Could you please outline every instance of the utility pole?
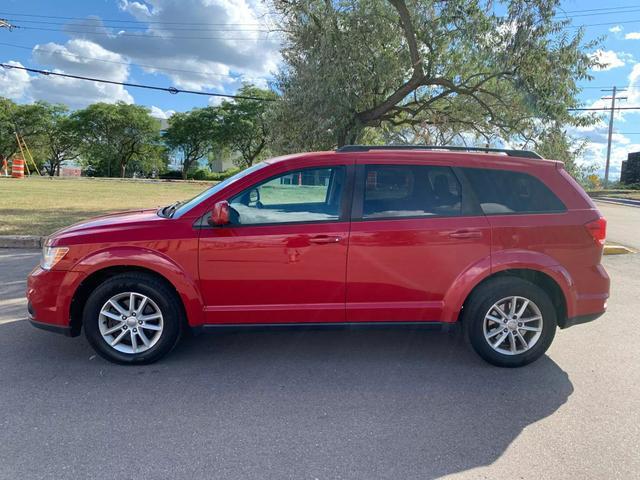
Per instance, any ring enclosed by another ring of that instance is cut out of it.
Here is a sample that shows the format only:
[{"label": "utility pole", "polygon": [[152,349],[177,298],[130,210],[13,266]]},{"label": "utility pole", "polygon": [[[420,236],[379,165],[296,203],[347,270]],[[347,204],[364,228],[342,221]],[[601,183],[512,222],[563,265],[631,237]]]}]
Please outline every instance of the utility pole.
[{"label": "utility pole", "polygon": [[604,186],[605,190],[608,186],[609,180],[610,161],[612,138],[613,128],[615,109],[615,105],[616,99],[620,100],[624,100],[628,97],[620,97],[616,98],[616,93],[620,91],[624,91],[627,89],[620,89],[619,91],[615,85],[612,89],[605,89],[601,91],[611,91],[612,95],[609,97],[603,97],[604,100],[611,99],[611,104],[608,134],[607,152],[605,169]]}]

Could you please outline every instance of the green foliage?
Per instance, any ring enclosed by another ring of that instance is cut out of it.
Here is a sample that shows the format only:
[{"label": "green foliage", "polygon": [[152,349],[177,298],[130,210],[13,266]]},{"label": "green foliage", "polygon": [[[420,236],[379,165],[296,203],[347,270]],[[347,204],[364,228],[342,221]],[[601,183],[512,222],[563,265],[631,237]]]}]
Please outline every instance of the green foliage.
[{"label": "green foliage", "polygon": [[163,139],[168,149],[179,154],[182,160],[182,178],[186,180],[189,170],[201,159],[206,158],[208,154],[216,143],[219,132],[218,109],[213,107],[197,108],[185,113],[176,113],[169,118],[169,126],[163,135]]},{"label": "green foliage", "polygon": [[[257,159],[266,154],[265,148],[268,142],[271,131],[267,113],[268,102],[237,98],[230,102],[225,100],[218,109],[220,120],[219,143],[226,146],[232,151],[237,151],[240,155],[236,163],[239,167],[246,168],[252,165]],[[237,95],[271,99],[278,98],[274,92],[246,84],[237,91]]]},{"label": "green foliage", "polygon": [[145,107],[119,102],[115,104],[99,103],[93,104],[82,110],[75,111],[72,117],[78,133],[82,139],[83,162],[98,175],[114,176],[116,172],[122,177],[126,176],[128,167],[130,164],[129,174],[139,173],[144,174],[160,168],[167,162],[160,143],[160,122],[149,115],[149,110]]},{"label": "green foliage", "polygon": [[51,176],[58,174],[61,167],[65,161],[72,160],[79,156],[81,143],[76,126],[69,116],[69,110],[65,105],[42,102],[37,102],[36,105],[39,109],[40,117],[40,123],[36,141],[39,155],[34,154],[34,158],[42,158],[44,171]]},{"label": "green foliage", "polygon": [[33,104],[23,105],[17,104],[8,99],[0,97],[0,154],[5,158],[9,158],[20,151],[16,141],[15,132],[18,132],[24,139],[38,164],[42,164],[39,150],[42,132],[46,121],[48,104],[41,102]]},{"label": "green foliage", "polygon": [[[588,71],[596,62],[585,52],[595,44],[582,44],[582,30],[569,34],[565,28],[567,21],[553,20],[560,0],[515,0],[496,2],[489,0],[340,0],[333,2],[317,0],[272,0],[274,10],[280,15],[285,42],[282,52],[284,66],[277,76],[276,87],[283,94],[271,113],[275,126],[277,148],[282,151],[329,148],[358,140],[366,127],[421,126],[461,140],[473,135],[484,144],[498,138],[506,140],[534,138],[539,135],[543,124],[554,123],[578,125],[594,122],[593,117],[571,115],[566,109],[579,106],[577,81],[590,78]],[[506,9],[505,16],[497,16],[493,11]]]},{"label": "green foliage", "polygon": [[584,186],[593,186],[594,180],[590,177],[594,176],[596,165],[587,165],[579,163],[578,159],[583,154],[588,142],[584,140],[577,141],[569,137],[566,130],[562,129],[559,125],[555,124],[544,132],[538,139],[536,143],[536,151],[545,158],[557,160],[564,162],[565,168],[576,180]]}]

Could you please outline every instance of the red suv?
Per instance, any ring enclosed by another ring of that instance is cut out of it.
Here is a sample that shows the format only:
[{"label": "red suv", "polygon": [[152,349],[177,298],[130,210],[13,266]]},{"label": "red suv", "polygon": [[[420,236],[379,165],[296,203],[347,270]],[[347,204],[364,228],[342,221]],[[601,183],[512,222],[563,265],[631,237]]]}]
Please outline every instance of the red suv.
[{"label": "red suv", "polygon": [[383,147],[347,146],[336,151],[293,155],[264,161],[212,187],[192,199],[155,210],[125,212],[92,219],[56,232],[45,242],[42,263],[28,277],[29,318],[35,326],[77,337],[83,327],[87,339],[99,354],[111,361],[133,364],[154,362],[171,350],[185,330],[213,330],[225,327],[358,324],[414,325],[418,323],[461,324],[473,348],[486,362],[514,368],[534,361],[549,348],[557,327],[564,328],[595,319],[605,311],[610,282],[601,262],[607,222],[578,184],[566,173],[561,162],[540,159],[534,152],[480,149],[460,153],[448,147]]}]

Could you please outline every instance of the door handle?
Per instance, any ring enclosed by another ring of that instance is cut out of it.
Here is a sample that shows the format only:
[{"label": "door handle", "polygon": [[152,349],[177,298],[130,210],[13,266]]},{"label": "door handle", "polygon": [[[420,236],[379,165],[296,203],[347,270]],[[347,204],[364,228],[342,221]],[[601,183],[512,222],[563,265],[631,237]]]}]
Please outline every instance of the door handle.
[{"label": "door handle", "polygon": [[309,242],[311,243],[318,244],[328,244],[339,243],[342,239],[342,237],[338,236],[319,235],[314,237],[309,238]]},{"label": "door handle", "polygon": [[458,230],[460,231],[456,231],[449,234],[449,237],[459,239],[477,238],[481,238],[482,236],[482,232],[477,230]]}]

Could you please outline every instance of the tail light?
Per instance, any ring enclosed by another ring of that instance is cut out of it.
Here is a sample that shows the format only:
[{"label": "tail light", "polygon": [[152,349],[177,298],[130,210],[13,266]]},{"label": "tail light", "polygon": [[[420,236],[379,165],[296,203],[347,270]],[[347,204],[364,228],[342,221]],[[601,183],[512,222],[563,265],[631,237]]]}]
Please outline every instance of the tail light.
[{"label": "tail light", "polygon": [[588,223],[585,225],[588,231],[593,238],[596,243],[602,246],[605,242],[606,236],[606,225],[607,223],[604,217],[597,218],[598,219]]}]

